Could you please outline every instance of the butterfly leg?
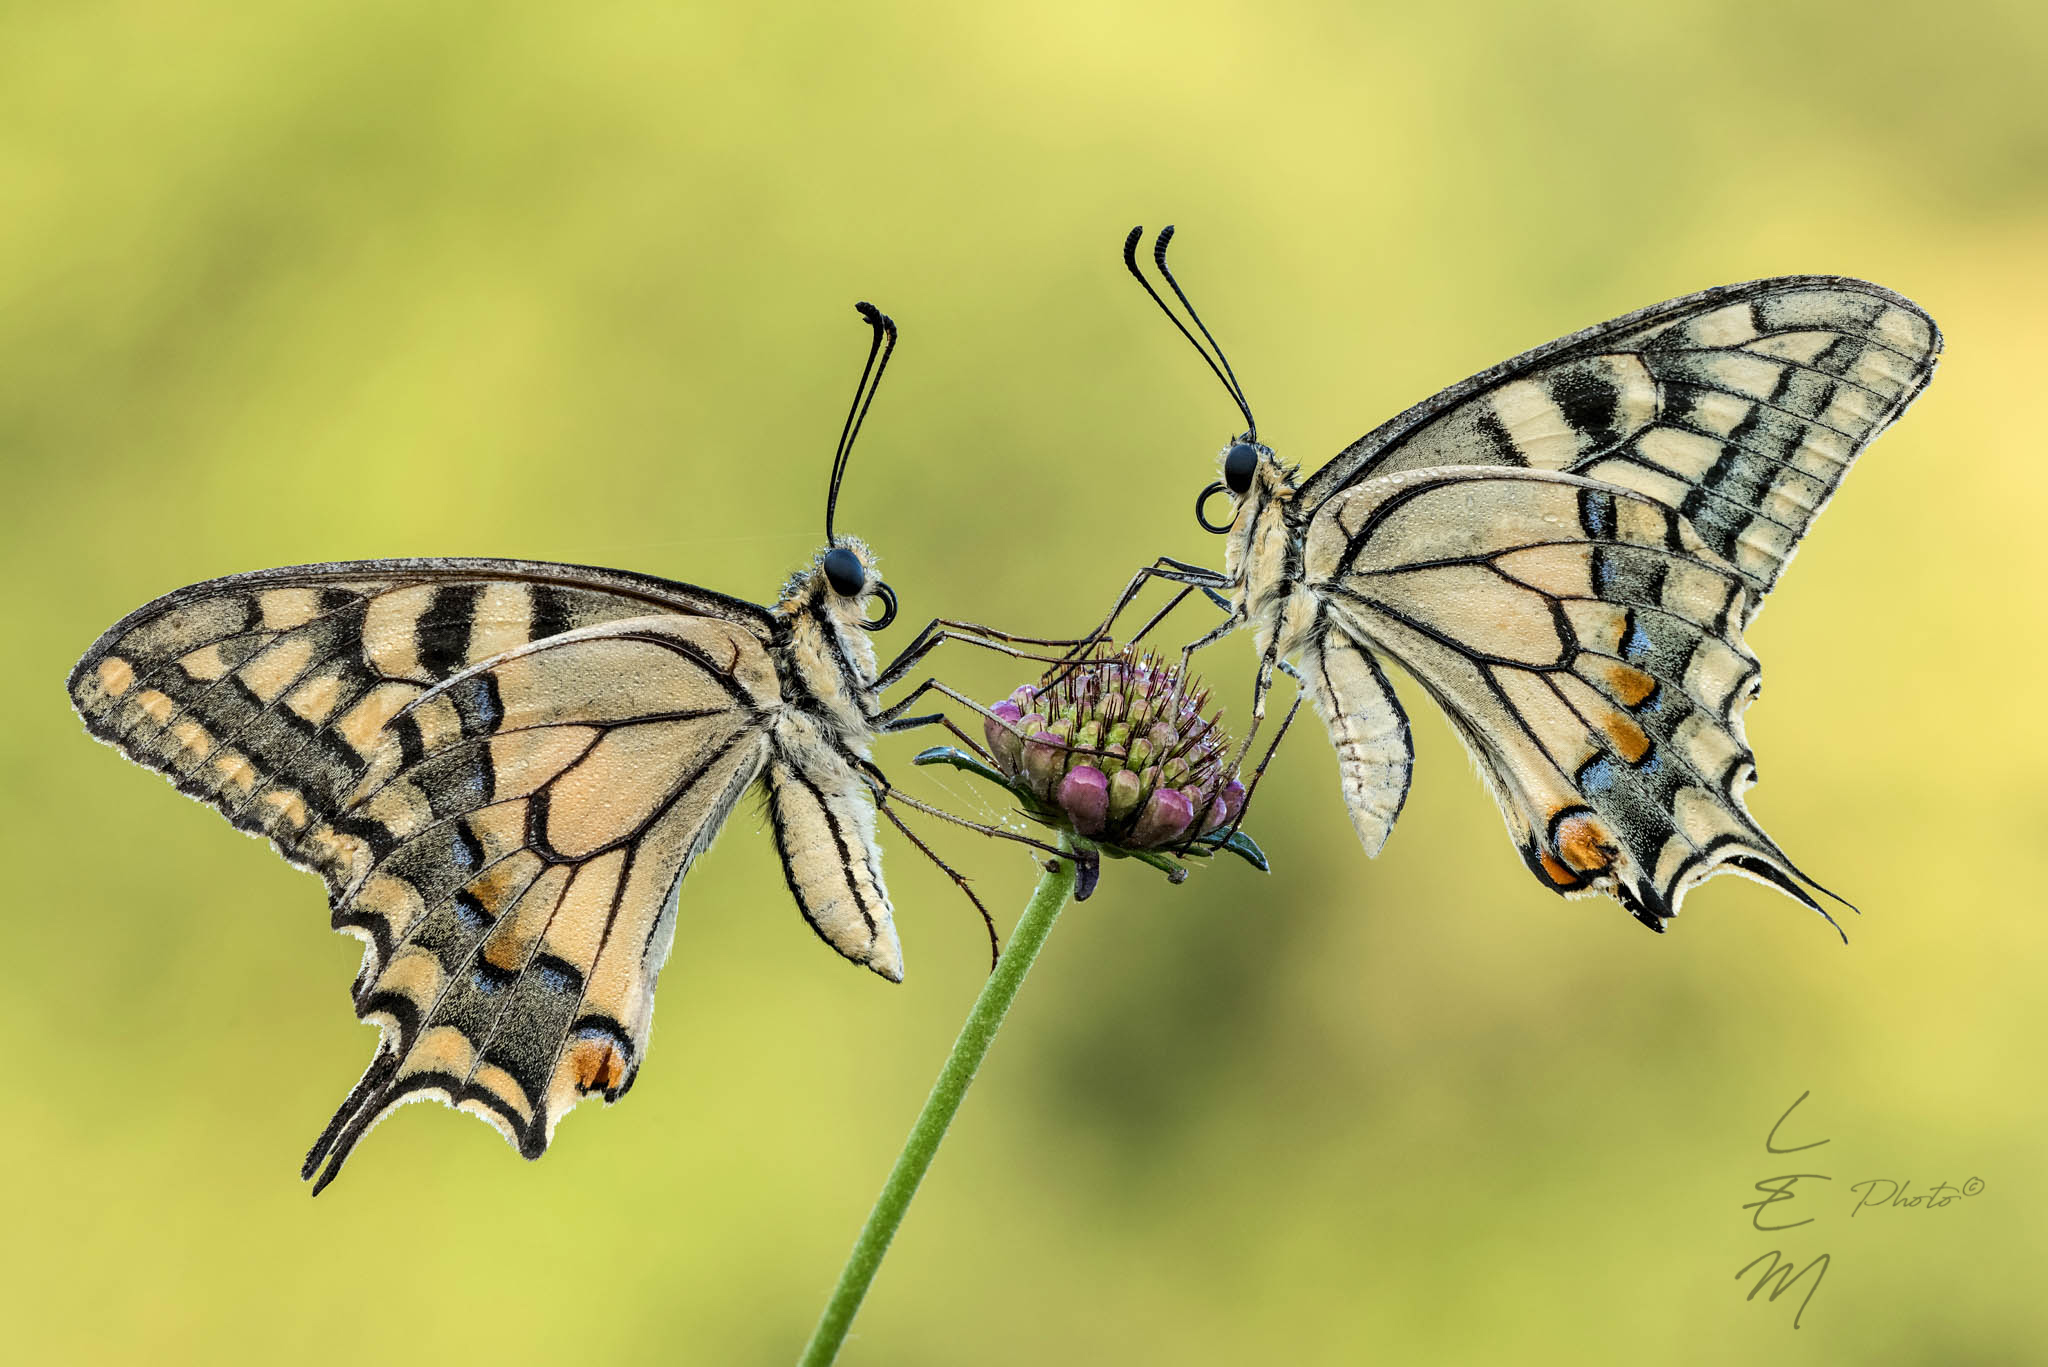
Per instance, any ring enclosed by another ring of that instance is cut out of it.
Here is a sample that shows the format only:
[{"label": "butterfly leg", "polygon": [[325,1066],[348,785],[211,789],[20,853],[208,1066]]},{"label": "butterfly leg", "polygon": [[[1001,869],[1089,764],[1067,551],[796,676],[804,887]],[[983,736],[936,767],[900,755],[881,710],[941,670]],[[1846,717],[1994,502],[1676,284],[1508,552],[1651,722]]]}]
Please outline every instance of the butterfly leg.
[{"label": "butterfly leg", "polygon": [[944,711],[907,717],[896,718],[882,728],[885,734],[905,732],[935,725],[943,726],[985,762],[993,763],[994,759],[982,742],[965,731]]},{"label": "butterfly leg", "polygon": [[1153,564],[1139,570],[1121,592],[1109,613],[1096,628],[1081,640],[1080,645],[1090,647],[1107,638],[1116,620],[1148,583],[1155,578],[1174,583],[1203,588],[1214,597],[1216,590],[1228,588],[1232,581],[1218,572],[1167,557],[1159,557]]},{"label": "butterfly leg", "polygon": [[878,807],[885,798],[897,801],[912,809],[990,837],[1014,841],[1061,858],[1070,858],[1056,847],[1045,842],[991,825],[975,822],[913,798],[893,785],[882,770],[870,761],[862,760],[859,765],[875,791]]},{"label": "butterfly leg", "polygon": [[1198,587],[1213,604],[1226,613],[1234,612],[1231,603],[1214,589],[1205,585],[1197,586],[1190,585],[1184,587],[1129,638],[1127,645],[1136,645],[1168,616],[1183,601]]},{"label": "butterfly leg", "polygon": [[1155,578],[1185,586],[1132,637],[1133,644],[1151,631],[1186,598],[1192,589],[1199,588],[1213,601],[1228,610],[1228,602],[1216,590],[1230,586],[1230,580],[1217,572],[1166,557],[1160,557],[1154,564],[1138,571],[1124,589],[1108,614],[1096,628],[1080,640],[1064,662],[1070,667],[1048,676],[1043,687],[1055,687],[1087,658],[1087,651],[1111,639],[1110,632],[1115,622],[1146,584]]},{"label": "butterfly leg", "polygon": [[959,641],[1016,658],[1048,663],[1061,663],[1071,657],[1072,652],[1057,656],[1036,654],[1017,648],[1021,646],[1066,646],[1080,648],[1089,644],[1088,638],[1034,638],[1010,635],[972,623],[935,619],[922,629],[912,643],[881,671],[874,686],[877,692],[884,691],[898,682],[920,660],[947,641]]},{"label": "butterfly leg", "polygon": [[[1285,715],[1274,738],[1265,751],[1246,785],[1245,797],[1230,825],[1215,839],[1218,844],[1226,843],[1237,834],[1245,820],[1260,781],[1294,721],[1304,700],[1304,695],[1298,692],[1289,710]],[[1184,853],[1194,841],[1190,839],[1179,848]],[[1281,666],[1291,675],[1296,674],[1291,666],[1285,666]]]},{"label": "butterfly leg", "polygon": [[[878,691],[894,685],[913,664],[948,640],[959,640],[1015,658],[1050,664],[1061,664],[1061,659],[1020,650],[1009,643],[1015,641],[1030,644],[1079,644],[1070,640],[1043,641],[991,632],[992,639],[984,639],[955,628],[972,628],[974,624],[949,622],[937,619],[920,634],[920,640],[890,664],[875,687]],[[885,734],[917,729],[932,725],[943,725],[983,759],[992,759],[982,743],[964,731],[944,713],[903,715],[922,694],[936,687],[946,695],[963,702],[988,717],[988,710],[940,684],[933,676],[892,705],[876,715],[875,728]]]},{"label": "butterfly leg", "polygon": [[1167,557],[1160,557],[1151,565],[1140,569],[1127,584],[1106,617],[1084,640],[1090,642],[1107,638],[1115,621],[1149,582],[1154,579],[1215,591],[1230,586],[1230,580],[1218,572]]},{"label": "butterfly leg", "polygon": [[899,715],[927,691],[935,691],[974,710],[985,717],[999,721],[990,710],[934,677],[926,680],[889,710],[877,721],[877,730],[884,734],[900,733],[933,725],[942,725],[984,761],[994,765],[995,759],[982,742],[966,732],[944,712],[905,716]]},{"label": "butterfly leg", "polygon": [[968,707],[986,718],[993,718],[993,713],[980,703],[962,694],[934,676],[926,679],[897,702],[880,713],[876,719],[876,730],[886,734],[915,729],[935,723],[942,715],[937,713],[908,717],[903,715],[916,700],[928,692],[936,692]]},{"label": "butterfly leg", "polygon": [[[1180,672],[1183,678],[1187,677],[1192,654],[1224,638],[1241,625],[1243,620],[1233,611],[1232,616],[1217,627],[1183,648],[1181,654]],[[1262,714],[1265,688],[1263,683],[1255,697],[1255,718]],[[1264,666],[1261,673],[1262,681],[1269,683],[1271,670],[1270,666]]]},{"label": "butterfly leg", "polygon": [[[1294,668],[1277,657],[1277,647],[1269,647],[1263,658],[1255,683],[1251,723],[1242,740],[1231,767],[1233,772],[1241,767],[1263,722],[1266,701],[1276,669],[1282,669],[1299,682],[1300,676]],[[1188,657],[1196,650],[1220,638],[1237,625],[1234,619],[1184,649],[1182,660],[1182,675],[1186,678]],[[1300,694],[1297,690],[1296,702],[1282,728],[1282,736],[1300,704]],[[1270,747],[1266,755],[1269,761],[1272,751]]]},{"label": "butterfly leg", "polygon": [[968,879],[943,860],[895,811],[886,801],[878,801],[878,808],[913,844],[928,859],[948,876],[973,905],[982,919],[988,936],[992,972],[1000,956],[1000,941],[998,931],[988,910],[971,888]]}]

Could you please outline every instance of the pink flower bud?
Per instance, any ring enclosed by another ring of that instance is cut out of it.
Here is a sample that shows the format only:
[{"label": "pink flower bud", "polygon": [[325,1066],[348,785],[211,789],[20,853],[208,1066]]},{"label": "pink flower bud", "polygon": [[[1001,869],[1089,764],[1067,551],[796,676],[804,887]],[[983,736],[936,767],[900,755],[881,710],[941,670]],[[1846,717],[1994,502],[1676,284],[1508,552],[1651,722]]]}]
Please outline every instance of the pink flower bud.
[{"label": "pink flower bud", "polygon": [[1104,827],[1109,806],[1109,780],[1102,771],[1090,765],[1078,764],[1073,767],[1060,782],[1057,794],[1058,804],[1072,822],[1075,831],[1084,836],[1100,835]]},{"label": "pink flower bud", "polygon": [[1162,788],[1154,792],[1141,813],[1129,839],[1129,844],[1135,848],[1154,847],[1170,843],[1184,834],[1193,818],[1193,810],[1187,798],[1178,789]]},{"label": "pink flower bud", "polygon": [[1055,732],[1042,729],[1026,741],[1023,748],[1022,767],[1028,786],[1040,797],[1051,799],[1057,782],[1064,772],[1068,749],[1064,739]]},{"label": "pink flower bud", "polygon": [[1223,795],[1227,819],[1234,820],[1244,807],[1247,796],[1246,784],[1233,776],[1225,785]]},{"label": "pink flower bud", "polygon": [[1003,699],[989,708],[989,716],[984,718],[984,729],[986,740],[1000,767],[1007,772],[1015,773],[1022,751],[1023,739],[1014,726],[1024,716],[1021,707],[1013,701]]}]

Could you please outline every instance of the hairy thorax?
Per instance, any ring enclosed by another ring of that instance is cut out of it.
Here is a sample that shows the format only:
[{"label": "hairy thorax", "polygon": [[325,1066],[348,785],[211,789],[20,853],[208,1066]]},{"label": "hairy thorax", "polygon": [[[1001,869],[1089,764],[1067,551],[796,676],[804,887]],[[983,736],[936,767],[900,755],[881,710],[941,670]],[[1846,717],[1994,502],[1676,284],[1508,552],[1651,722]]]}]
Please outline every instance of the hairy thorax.
[{"label": "hairy thorax", "polygon": [[786,699],[798,704],[798,710],[807,713],[823,733],[864,755],[872,734],[873,688],[876,666],[871,644],[857,626],[833,620],[831,605],[793,613],[789,639],[784,651],[785,679],[795,686],[796,696]]},{"label": "hairy thorax", "polygon": [[772,611],[783,627],[775,651],[782,675],[785,718],[775,727],[790,743],[836,745],[866,756],[874,725],[877,664],[873,647],[859,620],[866,597],[834,593],[819,567],[794,575]]},{"label": "hairy thorax", "polygon": [[1287,516],[1292,501],[1284,495],[1259,498],[1253,508],[1246,508],[1251,524],[1232,536],[1226,554],[1226,570],[1237,582],[1237,604],[1252,630],[1261,655],[1273,649],[1279,658],[1291,658],[1308,639],[1319,607],[1311,592],[1301,586],[1293,562],[1295,538]]}]

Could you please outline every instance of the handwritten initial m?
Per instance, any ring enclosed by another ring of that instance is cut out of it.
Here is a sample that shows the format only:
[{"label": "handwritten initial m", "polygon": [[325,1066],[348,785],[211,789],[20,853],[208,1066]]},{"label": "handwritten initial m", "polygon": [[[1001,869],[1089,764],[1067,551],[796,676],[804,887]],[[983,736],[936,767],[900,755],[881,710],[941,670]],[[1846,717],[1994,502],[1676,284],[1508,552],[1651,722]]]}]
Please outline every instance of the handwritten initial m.
[{"label": "handwritten initial m", "polygon": [[1778,1284],[1770,1291],[1769,1300],[1773,1303],[1809,1273],[1815,1273],[1815,1280],[1808,1288],[1794,1319],[1794,1329],[1799,1328],[1804,1311],[1824,1277],[1830,1261],[1829,1255],[1823,1253],[1795,1274],[1790,1260],[1780,1261],[1779,1250],[1771,1250],[1746,1265],[1734,1277],[1738,1281],[1751,1270],[1768,1259],[1769,1263],[1746,1298],[1751,1301],[1776,1278]]}]

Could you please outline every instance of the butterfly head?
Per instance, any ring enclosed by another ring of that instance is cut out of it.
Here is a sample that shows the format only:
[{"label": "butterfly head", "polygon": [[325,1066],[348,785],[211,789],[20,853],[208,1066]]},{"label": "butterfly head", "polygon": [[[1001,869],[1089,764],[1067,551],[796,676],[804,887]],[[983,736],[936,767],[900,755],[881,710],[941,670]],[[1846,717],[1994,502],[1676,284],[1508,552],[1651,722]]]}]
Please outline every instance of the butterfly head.
[{"label": "butterfly head", "polygon": [[[1198,496],[1195,510],[1198,523],[1206,530],[1222,536],[1240,524],[1249,505],[1253,520],[1265,502],[1291,494],[1293,486],[1290,473],[1281,465],[1272,449],[1248,433],[1238,436],[1221,454],[1221,479],[1205,487]],[[1209,500],[1220,494],[1230,499],[1230,515],[1220,521],[1211,521],[1208,511]]]},{"label": "butterfly head", "polygon": [[[844,626],[879,630],[890,624],[897,614],[897,601],[892,589],[880,578],[871,550],[857,538],[841,535],[835,543],[819,550],[811,565],[791,578],[777,607],[787,610],[810,607]],[[881,614],[871,619],[868,614],[871,599],[881,599]]]},{"label": "butterfly head", "polygon": [[[870,549],[860,540],[841,534],[835,544],[819,548],[809,563],[790,577],[772,610],[779,623],[788,653],[784,666],[803,681],[838,730],[851,735],[865,732],[872,705],[860,696],[876,682],[877,655],[866,633],[888,624],[897,613],[896,597],[882,581]],[[870,618],[879,600],[880,614]]]}]

